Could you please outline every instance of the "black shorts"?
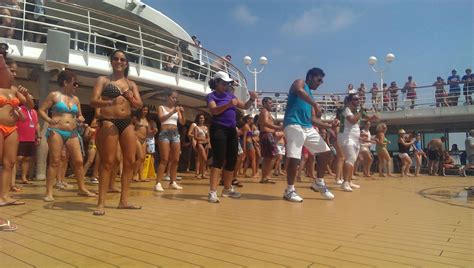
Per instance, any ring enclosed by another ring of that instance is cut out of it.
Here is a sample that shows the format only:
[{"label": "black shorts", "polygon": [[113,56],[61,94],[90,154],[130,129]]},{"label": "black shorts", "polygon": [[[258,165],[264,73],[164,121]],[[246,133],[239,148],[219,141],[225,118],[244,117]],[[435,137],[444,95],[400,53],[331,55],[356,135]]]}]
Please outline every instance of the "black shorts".
[{"label": "black shorts", "polygon": [[19,142],[18,150],[17,155],[19,156],[28,157],[32,157],[36,156],[36,143],[34,142]]},{"label": "black shorts", "polygon": [[428,149],[427,153],[428,155],[428,159],[434,161],[439,161],[441,160],[441,156],[442,156],[440,152],[437,150],[432,150]]}]

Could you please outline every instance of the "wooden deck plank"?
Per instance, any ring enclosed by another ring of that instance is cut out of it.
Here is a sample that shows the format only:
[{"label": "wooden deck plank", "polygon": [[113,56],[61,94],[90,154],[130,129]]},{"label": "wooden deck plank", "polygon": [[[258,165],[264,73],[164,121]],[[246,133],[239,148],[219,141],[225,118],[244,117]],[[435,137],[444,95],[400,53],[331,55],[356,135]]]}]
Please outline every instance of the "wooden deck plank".
[{"label": "wooden deck plank", "polygon": [[208,181],[185,179],[180,183],[186,188],[182,191],[167,190],[163,193],[151,192],[152,183],[132,183],[131,200],[145,207],[139,211],[113,210],[119,199],[119,194],[109,194],[105,217],[95,217],[91,215],[97,199],[77,197],[75,191],[56,191],[56,203],[46,204],[38,198],[44,193],[44,183],[24,187],[24,192],[18,195],[25,197],[26,206],[0,207],[0,217],[12,220],[20,228],[14,233],[0,233],[0,257],[13,265],[45,267],[89,266],[98,267],[269,267],[383,267],[425,266],[430,267],[459,267],[474,266],[473,258],[474,246],[472,209],[433,201],[418,194],[420,190],[437,187],[450,187],[467,183],[468,179],[454,178],[436,180],[426,177],[405,179],[396,178],[358,181],[363,187],[352,193],[343,193],[327,179],[336,196],[335,201],[327,201],[320,198],[319,194],[311,191],[308,182],[297,183],[298,192],[306,199],[300,204],[285,202],[281,196],[286,183],[279,177],[276,185],[264,185],[246,180],[241,201],[222,198],[220,205],[206,203]]}]

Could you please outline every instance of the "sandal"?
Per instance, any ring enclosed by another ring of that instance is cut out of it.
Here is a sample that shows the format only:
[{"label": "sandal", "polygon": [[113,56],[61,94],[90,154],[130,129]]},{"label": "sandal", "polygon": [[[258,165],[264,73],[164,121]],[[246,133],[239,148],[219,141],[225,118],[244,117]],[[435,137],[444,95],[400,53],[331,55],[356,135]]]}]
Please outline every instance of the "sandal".
[{"label": "sandal", "polygon": [[275,184],[276,182],[270,179],[266,178],[264,180],[263,178],[260,182],[260,183],[265,184]]},{"label": "sandal", "polygon": [[95,210],[92,214],[92,215],[97,216],[103,216],[105,215],[105,211],[103,210]]},{"label": "sandal", "polygon": [[18,183],[20,184],[27,184],[28,185],[33,184],[33,182],[26,180],[27,181],[22,181]]},{"label": "sandal", "polygon": [[25,205],[26,203],[22,201],[18,200],[13,200],[15,201],[11,201],[4,204],[1,204],[0,207],[7,206]]},{"label": "sandal", "polygon": [[11,225],[13,224],[8,220],[3,224],[0,224],[0,231],[5,231],[10,232],[15,231],[19,228],[15,225]]}]

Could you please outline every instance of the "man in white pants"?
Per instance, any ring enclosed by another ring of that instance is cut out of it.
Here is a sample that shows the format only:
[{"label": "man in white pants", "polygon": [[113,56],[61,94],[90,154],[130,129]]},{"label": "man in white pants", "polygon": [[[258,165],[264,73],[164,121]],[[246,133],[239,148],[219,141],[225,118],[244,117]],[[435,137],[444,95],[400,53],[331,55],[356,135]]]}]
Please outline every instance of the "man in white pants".
[{"label": "man in white pants", "polygon": [[323,82],[324,72],[319,68],[312,68],[307,73],[305,81],[301,79],[295,80],[291,87],[288,96],[288,100],[284,120],[284,132],[287,140],[286,151],[286,157],[289,162],[287,172],[287,181],[288,185],[284,193],[283,199],[294,202],[302,202],[303,200],[297,193],[294,186],[294,183],[297,171],[297,167],[299,163],[303,146],[309,150],[311,154],[319,153],[317,169],[317,179],[312,183],[311,188],[315,191],[319,191],[325,199],[334,199],[334,196],[327,188],[324,181],[324,175],[331,153],[329,148],[316,130],[312,126],[312,122],[329,127],[332,125],[321,122],[316,119],[315,115],[320,109],[319,105],[314,101],[311,90],[316,90]]}]

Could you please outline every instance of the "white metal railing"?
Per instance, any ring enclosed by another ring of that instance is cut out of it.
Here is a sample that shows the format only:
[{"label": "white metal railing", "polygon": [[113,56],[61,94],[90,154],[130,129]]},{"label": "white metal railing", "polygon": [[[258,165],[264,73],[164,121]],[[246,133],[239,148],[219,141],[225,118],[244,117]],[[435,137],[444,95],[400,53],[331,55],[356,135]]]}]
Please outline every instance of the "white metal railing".
[{"label": "white metal railing", "polygon": [[[204,48],[175,37],[164,31],[145,26],[133,21],[118,17],[111,14],[70,3],[65,4],[57,3],[53,5],[38,6],[24,1],[19,11],[13,7],[0,4],[0,8],[9,11],[11,15],[0,15],[0,21],[12,20],[10,24],[4,23],[0,24],[0,38],[21,39],[22,43],[20,54],[22,54],[25,43],[37,41],[44,43],[47,37],[47,29],[57,29],[71,34],[71,44],[69,48],[85,52],[88,60],[90,54],[109,55],[114,49],[121,49],[127,52],[131,62],[137,63],[138,73],[142,67],[146,66],[174,73],[178,77],[186,77],[205,82],[217,71],[225,71],[236,81],[239,87],[245,91],[247,90],[247,82],[243,73],[228,61]],[[29,11],[32,7],[36,7],[35,11]]]},{"label": "white metal railing", "polygon": [[[436,89],[434,85],[416,87],[416,97],[413,104],[406,91],[398,88],[397,94],[385,93],[385,99],[383,92],[379,91],[372,103],[372,94],[367,92],[365,94],[359,93],[360,97],[364,96],[366,101],[362,103],[364,108],[370,111],[384,112],[388,113],[401,110],[456,106],[469,105],[473,105],[474,103],[472,99],[474,94],[474,84],[461,82],[459,84],[461,91],[457,94],[449,91],[449,85],[444,85],[445,89]],[[313,94],[314,98],[320,105],[326,114],[334,114],[337,109],[344,106],[344,99],[349,93],[344,93],[322,94]],[[288,92],[276,92],[262,91],[258,93],[260,101],[265,96],[271,97],[273,101],[273,110],[277,113],[284,113],[286,107]],[[464,92],[468,92],[468,88],[472,93],[465,96]]]}]

